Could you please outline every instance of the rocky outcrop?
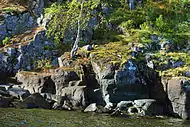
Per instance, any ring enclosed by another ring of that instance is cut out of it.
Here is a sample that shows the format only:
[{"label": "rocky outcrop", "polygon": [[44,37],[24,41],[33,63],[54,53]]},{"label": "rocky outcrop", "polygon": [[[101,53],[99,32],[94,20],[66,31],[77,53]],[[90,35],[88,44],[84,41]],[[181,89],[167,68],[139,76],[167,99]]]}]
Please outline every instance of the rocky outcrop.
[{"label": "rocky outcrop", "polygon": [[146,85],[144,81],[144,79],[140,78],[138,69],[135,63],[130,60],[124,64],[122,68],[112,64],[106,64],[102,69],[101,65],[93,61],[92,64],[94,71],[95,72],[97,77],[96,77],[100,85],[100,89],[101,88],[104,100],[106,103],[108,105],[112,103],[117,103],[121,101],[128,100],[132,100],[140,98],[147,98],[148,96],[146,91],[147,91]]},{"label": "rocky outcrop", "polygon": [[[30,13],[28,12],[21,14],[6,14],[0,15],[1,16],[0,29],[0,42],[6,37],[11,36],[15,34],[22,33],[28,29],[32,28],[34,25],[35,24],[34,19]],[[1,42],[0,44],[2,44]]]},{"label": "rocky outcrop", "polygon": [[49,93],[59,95],[63,94],[62,93],[62,89],[69,86],[69,82],[74,81],[76,81],[80,79],[76,73],[77,72],[66,70],[65,72],[63,69],[59,69],[51,73],[44,73],[26,72],[20,72],[16,74],[17,81],[22,83],[21,87],[25,89],[27,89],[32,93],[38,92],[39,93]]},{"label": "rocky outcrop", "polygon": [[189,80],[185,78],[175,77],[177,78],[173,78],[167,81],[168,82],[164,85],[166,85],[166,89],[168,96],[169,100],[171,101],[172,107],[174,113],[177,113],[177,115],[180,115],[178,116],[184,119],[186,119],[190,118],[190,80]]},{"label": "rocky outcrop", "polygon": [[[14,11],[6,11],[0,14],[0,42],[6,37],[8,37],[13,36],[13,35],[22,33],[27,30],[29,30],[29,29],[37,26],[37,25],[36,21],[38,17],[40,17],[43,12],[44,6],[44,0],[35,0],[31,1],[27,1],[26,3],[20,3],[21,5],[19,6],[24,6],[22,7],[27,9],[24,12]],[[19,3],[14,3],[15,1],[11,2],[14,4],[18,4]],[[1,42],[0,44],[2,44]]]},{"label": "rocky outcrop", "polygon": [[26,98],[22,101],[16,101],[12,102],[14,106],[14,107],[19,108],[37,108],[50,109],[51,107],[50,103],[43,98],[39,93],[35,93]]},{"label": "rocky outcrop", "polygon": [[[18,43],[17,45],[9,46],[1,48],[0,57],[0,71],[1,73],[14,74],[19,71],[22,70],[26,70],[37,69],[37,62],[41,60],[50,59],[54,59],[56,54],[56,51],[51,49],[52,48],[55,46],[54,43],[49,40],[45,37],[45,32],[43,31],[41,31],[36,33],[33,40],[25,44],[20,44]],[[50,48],[47,48],[48,47]]]}]

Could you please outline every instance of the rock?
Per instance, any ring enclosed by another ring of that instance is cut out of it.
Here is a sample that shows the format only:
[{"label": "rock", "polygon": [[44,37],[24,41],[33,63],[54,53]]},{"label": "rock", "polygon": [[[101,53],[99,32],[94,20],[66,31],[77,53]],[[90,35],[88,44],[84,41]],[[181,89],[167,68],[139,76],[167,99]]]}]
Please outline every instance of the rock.
[{"label": "rock", "polygon": [[25,72],[20,72],[16,74],[17,81],[22,83],[21,87],[25,89],[29,90],[30,93],[36,93],[34,92],[43,93],[50,93],[54,94],[56,93],[56,89],[55,84],[52,80],[50,75],[48,74],[43,73],[39,74],[41,73]]},{"label": "rock", "polygon": [[113,103],[110,102],[110,100],[107,100],[110,98],[108,94],[107,96],[106,94],[105,99],[106,104],[104,108],[108,110],[112,110],[113,106]]},{"label": "rock", "polygon": [[10,85],[6,85],[8,84],[3,85],[5,84],[0,84],[0,90],[6,91],[12,86]]},{"label": "rock", "polygon": [[85,108],[84,112],[95,112],[97,109],[96,103],[93,103],[91,104]]},{"label": "rock", "polygon": [[80,80],[80,79],[76,72],[71,70],[67,70],[65,71],[61,69],[57,70],[56,71],[51,77],[52,81],[55,83],[56,89],[56,93],[57,95],[61,95],[61,91],[63,87],[67,87],[68,86],[70,81],[73,81]]},{"label": "rock", "polygon": [[185,71],[184,73],[183,71],[183,76],[190,78],[190,71]]},{"label": "rock", "polygon": [[118,103],[116,109],[123,110],[128,109],[128,108],[133,106],[133,102],[131,101],[122,101]]},{"label": "rock", "polygon": [[91,45],[85,45],[87,46],[83,46],[82,49],[88,51],[94,50],[93,49]]},{"label": "rock", "polygon": [[9,96],[9,93],[6,91],[0,89],[0,95],[5,96]]},{"label": "rock", "polygon": [[186,79],[180,78],[173,78],[169,80],[167,86],[167,91],[168,97],[172,104],[173,110],[173,112],[178,114],[181,118],[185,119],[190,118],[190,88],[188,84],[189,82],[190,84],[190,81]]},{"label": "rock", "polygon": [[0,24],[0,42],[6,37],[11,36],[15,34],[21,33],[22,32],[26,30],[26,28],[31,28],[35,25],[32,24],[34,24],[34,20],[29,12],[23,12],[25,13],[17,14],[3,14],[3,16],[2,14],[3,18],[2,22],[4,22]]},{"label": "rock", "polygon": [[[28,70],[35,69],[39,69],[37,65],[37,61],[40,61],[46,59],[52,59],[56,58],[56,52],[55,50],[51,50],[52,47],[55,46],[52,41],[48,40],[45,36],[45,32],[44,31],[40,31],[35,35],[34,40],[30,40],[27,45],[19,45],[18,48],[8,47],[10,46],[5,47],[4,50],[5,53],[0,53],[0,72],[4,72],[10,74],[14,74],[19,71],[22,70]],[[56,67],[56,60],[54,60],[52,64],[55,64]],[[49,45],[51,48],[48,49]],[[9,55],[6,55],[7,54]]]},{"label": "rock", "polygon": [[134,107],[129,107],[127,111],[129,114],[130,115],[138,114],[139,110],[138,108]]},{"label": "rock", "polygon": [[152,69],[156,68],[155,67],[154,63],[152,62],[154,61],[149,61],[148,63],[147,61],[147,66]]},{"label": "rock", "polygon": [[84,86],[84,82],[80,80],[76,81],[70,81],[68,86],[70,87],[71,86]]},{"label": "rock", "polygon": [[62,92],[61,97],[62,95],[63,99],[68,101],[72,106],[72,108],[76,108],[85,107],[86,105],[86,100],[87,102],[86,95],[86,86],[74,86],[70,87],[67,87],[63,88],[61,94]]},{"label": "rock", "polygon": [[14,97],[19,98],[21,100],[23,100],[29,96],[30,96],[30,92],[27,90],[25,90],[17,86],[13,86],[13,87],[8,89],[9,94]]},{"label": "rock", "polygon": [[[118,103],[121,101],[126,101],[135,99],[139,98],[147,98],[148,96],[148,91],[145,80],[144,79],[142,75],[139,71],[137,64],[133,61],[132,60],[128,60],[123,66],[124,67],[119,67],[117,64],[115,65],[107,63],[104,64],[103,62],[94,60],[93,62],[93,60],[95,56],[91,55],[92,59],[92,66],[94,71],[96,75],[96,78],[100,86],[100,89],[102,93],[102,97],[107,106],[108,105],[111,103]],[[102,66],[103,64],[103,68]]]},{"label": "rock", "polygon": [[31,95],[25,99],[24,99],[22,103],[24,103],[27,107],[28,108],[34,108],[38,107],[39,108],[50,109],[51,107],[49,103],[38,93],[35,93]]},{"label": "rock", "polygon": [[36,17],[40,17],[43,12],[44,4],[44,0],[34,0],[32,4],[32,10],[33,10]]},{"label": "rock", "polygon": [[11,97],[0,97],[0,108],[6,108],[10,107],[11,103],[11,101],[14,99]]},{"label": "rock", "polygon": [[6,24],[1,24],[0,22],[0,42],[6,37],[7,33],[6,28]]},{"label": "rock", "polygon": [[177,62],[173,62],[172,65],[173,68],[176,68],[184,65],[184,62],[178,61]]},{"label": "rock", "polygon": [[57,101],[57,96],[55,94],[47,93],[40,93],[41,96],[47,100],[52,100]]},{"label": "rock", "polygon": [[155,103],[157,101],[153,99],[137,99],[139,100],[134,100],[134,103],[135,107],[142,107],[147,104],[151,103]]},{"label": "rock", "polygon": [[141,100],[135,100],[134,103],[135,103],[134,106],[140,109],[139,112],[139,114],[143,116],[147,116],[148,115],[149,116],[156,115],[157,111],[156,113],[156,100],[152,99],[143,99]]},{"label": "rock", "polygon": [[59,66],[58,62],[58,58],[56,58],[52,61],[51,65],[55,66],[53,67],[58,67]]}]

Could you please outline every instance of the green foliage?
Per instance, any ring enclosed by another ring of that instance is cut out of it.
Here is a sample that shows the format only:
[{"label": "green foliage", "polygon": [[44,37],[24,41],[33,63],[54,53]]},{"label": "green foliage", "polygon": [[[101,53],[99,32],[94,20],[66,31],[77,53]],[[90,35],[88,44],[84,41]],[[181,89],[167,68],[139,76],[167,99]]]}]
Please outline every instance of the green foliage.
[{"label": "green foliage", "polygon": [[132,20],[127,20],[126,22],[122,22],[120,25],[120,27],[124,28],[126,31],[130,29],[134,28],[134,21]]},{"label": "green foliage", "polygon": [[[81,3],[82,2],[73,0],[72,2],[68,2],[68,1],[61,3],[63,4],[57,3],[52,4],[49,8],[45,9],[46,16],[47,15],[53,15],[53,19],[50,21],[47,32],[48,37],[53,37],[56,43],[60,43],[63,39],[66,33],[66,31],[73,30],[71,31],[76,31],[76,27],[80,12],[81,7],[80,5]],[[84,0],[85,1],[84,3],[83,10],[81,20],[80,18],[82,28],[84,28],[87,24],[87,22],[92,15],[93,14],[91,14],[95,7],[96,9],[100,0],[96,0],[92,1],[93,0],[88,1]]]},{"label": "green foliage", "polygon": [[10,43],[10,37],[6,37],[3,41],[2,39],[2,44],[5,45],[11,44]]},{"label": "green foliage", "polygon": [[52,68],[53,67],[50,60],[44,59],[45,60],[41,60],[37,61],[37,69],[43,70]]}]

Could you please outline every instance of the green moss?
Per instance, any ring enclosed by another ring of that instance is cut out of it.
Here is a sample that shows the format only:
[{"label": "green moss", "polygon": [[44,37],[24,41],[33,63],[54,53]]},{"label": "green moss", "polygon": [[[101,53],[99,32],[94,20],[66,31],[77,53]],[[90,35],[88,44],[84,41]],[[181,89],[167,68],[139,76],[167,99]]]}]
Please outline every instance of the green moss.
[{"label": "green moss", "polygon": [[131,50],[129,45],[125,44],[125,46],[121,41],[119,42],[111,42],[102,46],[100,46],[94,49],[91,53],[91,54],[93,61],[97,62],[103,66],[105,66],[105,64],[121,64],[125,62],[127,60],[131,58]]},{"label": "green moss", "polygon": [[[178,52],[170,52],[168,53],[160,52],[158,53],[153,56],[153,60],[157,67],[157,71],[161,73],[159,74],[162,76],[174,77],[175,76],[183,76],[183,73],[189,71],[190,69],[190,53]],[[182,64],[184,65],[178,66],[180,67],[173,68],[168,65],[170,63],[168,63],[169,61],[180,62],[184,63]]]}]

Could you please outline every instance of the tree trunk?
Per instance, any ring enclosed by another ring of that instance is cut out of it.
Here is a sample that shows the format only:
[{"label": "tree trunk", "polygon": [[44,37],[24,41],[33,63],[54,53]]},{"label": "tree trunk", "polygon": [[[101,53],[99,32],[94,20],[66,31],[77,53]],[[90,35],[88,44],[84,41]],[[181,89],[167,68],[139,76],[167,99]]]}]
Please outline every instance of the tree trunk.
[{"label": "tree trunk", "polygon": [[71,58],[73,58],[74,57],[76,52],[77,52],[79,40],[80,38],[80,26],[81,24],[80,23],[82,15],[83,8],[84,0],[82,0],[80,14],[79,13],[78,23],[77,36],[77,38],[76,36],[75,42],[71,51]]}]

